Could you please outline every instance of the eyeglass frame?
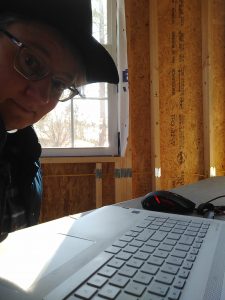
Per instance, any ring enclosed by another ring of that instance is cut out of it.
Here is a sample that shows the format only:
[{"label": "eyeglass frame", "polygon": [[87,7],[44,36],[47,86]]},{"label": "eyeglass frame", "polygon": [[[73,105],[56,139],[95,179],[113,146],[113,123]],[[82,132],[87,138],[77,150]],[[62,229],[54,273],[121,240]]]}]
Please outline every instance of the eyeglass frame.
[{"label": "eyeglass frame", "polygon": [[[0,32],[2,32],[7,37],[8,37],[11,42],[18,47],[18,51],[14,58],[14,62],[13,66],[16,72],[26,79],[26,80],[35,81],[41,80],[50,74],[51,72],[48,67],[46,70],[48,71],[45,74],[40,77],[36,79],[31,79],[20,70],[19,70],[15,64],[16,57],[18,56],[23,48],[28,49],[32,51],[31,47],[28,46],[22,42],[16,37],[6,30],[2,28],[0,28]],[[63,90],[68,89],[72,92],[72,95],[69,97],[62,100],[58,99],[59,102],[65,102],[72,99],[74,97],[78,95],[82,96],[77,88],[73,85],[67,87]],[[42,61],[42,59],[39,60]],[[51,77],[54,78],[54,76]]]}]

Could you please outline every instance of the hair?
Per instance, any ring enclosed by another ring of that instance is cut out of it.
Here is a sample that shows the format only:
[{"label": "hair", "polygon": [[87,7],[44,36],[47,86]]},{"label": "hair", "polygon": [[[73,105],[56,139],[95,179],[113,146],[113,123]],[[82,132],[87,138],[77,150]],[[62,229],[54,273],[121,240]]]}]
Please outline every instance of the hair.
[{"label": "hair", "polygon": [[46,25],[47,26],[57,33],[57,35],[62,43],[71,50],[71,52],[78,62],[78,71],[75,78],[74,82],[77,88],[83,85],[87,82],[86,78],[86,74],[85,65],[81,54],[78,48],[73,45],[72,44],[58,29],[40,20],[36,20],[30,19],[28,17],[13,13],[3,13],[5,14],[0,14],[0,29],[6,29],[11,25],[18,22],[23,23],[29,23]]}]

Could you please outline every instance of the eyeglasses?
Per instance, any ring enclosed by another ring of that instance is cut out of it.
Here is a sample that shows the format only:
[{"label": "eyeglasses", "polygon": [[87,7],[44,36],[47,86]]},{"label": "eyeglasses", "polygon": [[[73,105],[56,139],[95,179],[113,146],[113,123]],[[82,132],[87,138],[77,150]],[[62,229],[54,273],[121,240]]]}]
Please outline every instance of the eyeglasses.
[{"label": "eyeglasses", "polygon": [[[9,32],[3,29],[0,29],[0,32],[4,33],[8,37],[12,43],[18,47],[18,50],[15,56],[14,61],[14,69],[27,80],[37,81],[42,79],[51,73],[51,72],[44,60],[40,56],[37,49],[28,47]],[[80,94],[77,88],[73,85],[67,83],[63,80],[52,75],[51,79],[51,83],[50,98],[55,99],[59,101],[64,102]]]}]

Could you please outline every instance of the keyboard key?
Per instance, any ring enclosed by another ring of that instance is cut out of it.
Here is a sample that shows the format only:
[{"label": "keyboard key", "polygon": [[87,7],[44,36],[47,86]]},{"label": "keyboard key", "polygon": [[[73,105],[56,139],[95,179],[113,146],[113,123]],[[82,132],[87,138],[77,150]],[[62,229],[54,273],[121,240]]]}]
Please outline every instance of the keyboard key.
[{"label": "keyboard key", "polygon": [[169,264],[176,265],[177,266],[181,266],[183,262],[183,259],[176,257],[171,256],[165,261]]},{"label": "keyboard key", "polygon": [[117,254],[116,257],[116,258],[127,261],[128,260],[130,259],[132,255],[129,253],[123,252],[121,252]]},{"label": "keyboard key", "polygon": [[190,225],[188,229],[192,231],[198,232],[199,231],[199,227],[191,226]]},{"label": "keyboard key", "polygon": [[176,225],[178,220],[177,220],[170,218],[166,221],[169,223]]},{"label": "keyboard key", "polygon": [[120,241],[131,242],[134,238],[133,237],[124,235],[119,239]]},{"label": "keyboard key", "polygon": [[198,242],[194,242],[193,244],[193,248],[195,248],[200,249],[202,244]]},{"label": "keyboard key", "polygon": [[185,279],[187,279],[189,275],[190,271],[189,271],[185,269],[181,269],[178,274],[179,277]]},{"label": "keyboard key", "polygon": [[155,233],[154,233],[151,238],[151,240],[158,241],[163,241],[167,235],[167,234],[168,233],[159,231]]},{"label": "keyboard key", "polygon": [[180,257],[181,258],[185,258],[187,255],[187,253],[183,251],[178,250],[174,250],[171,252],[171,256]]},{"label": "keyboard key", "polygon": [[152,225],[161,226],[163,226],[161,225],[165,222],[164,221],[160,221],[156,220],[157,221],[153,221],[152,224]]},{"label": "keyboard key", "polygon": [[137,237],[138,236],[138,232],[131,231],[127,231],[129,232],[125,233],[126,236]]},{"label": "keyboard key", "polygon": [[106,285],[100,290],[98,294],[103,297],[107,298],[108,299],[115,299],[116,296],[120,293],[120,289],[111,285],[108,284]]},{"label": "keyboard key", "polygon": [[153,230],[157,230],[161,227],[156,225],[155,225],[150,225],[148,228]]},{"label": "keyboard key", "polygon": [[174,228],[175,224],[173,223],[166,222],[165,221],[164,226],[170,228]]},{"label": "keyboard key", "polygon": [[176,234],[180,234],[180,235],[184,233],[185,231],[186,230],[174,229],[173,228],[172,233]]},{"label": "keyboard key", "polygon": [[158,272],[159,268],[158,266],[157,268],[157,266],[146,263],[142,266],[142,272],[148,273],[149,274],[154,275]]},{"label": "keyboard key", "polygon": [[197,255],[199,251],[197,248],[193,248],[190,250],[190,254]]},{"label": "keyboard key", "polygon": [[130,266],[136,268],[140,268],[143,264],[144,262],[138,259],[132,258],[125,264],[128,266]]},{"label": "keyboard key", "polygon": [[178,243],[175,247],[176,250],[179,250],[188,252],[190,250],[190,246],[181,244]]},{"label": "keyboard key", "polygon": [[171,230],[172,229],[164,226],[163,226],[161,227],[160,227],[159,231],[170,232]]},{"label": "keyboard key", "polygon": [[118,253],[122,250],[120,248],[112,246],[109,247],[104,251],[109,253],[116,254]]},{"label": "keyboard key", "polygon": [[102,277],[102,276],[95,274],[97,275],[95,275],[90,279],[88,280],[88,284],[98,288],[102,287],[105,283],[106,283],[107,279],[106,277]]},{"label": "keyboard key", "polygon": [[125,262],[125,261],[115,258],[114,258],[110,261],[109,261],[107,265],[114,268],[118,268],[117,269],[122,267]]},{"label": "keyboard key", "polygon": [[202,223],[203,222],[197,221],[199,222],[195,221],[192,221],[191,224],[191,226],[196,226],[201,227]]},{"label": "keyboard key", "polygon": [[177,242],[177,240],[170,239],[166,238],[163,243],[168,245],[175,246]]},{"label": "keyboard key", "polygon": [[89,286],[86,284],[82,286],[76,291],[74,295],[82,298],[83,299],[91,299],[91,298],[97,291],[97,289],[93,287]]},{"label": "keyboard key", "polygon": [[144,241],[144,242],[148,240],[155,232],[154,230],[146,229],[144,231],[139,234],[136,238],[136,240],[140,241]]},{"label": "keyboard key", "polygon": [[161,250],[156,250],[153,255],[154,256],[162,258],[168,258],[166,257],[170,254],[168,252]]},{"label": "keyboard key", "polygon": [[156,281],[159,282],[164,283],[170,285],[171,285],[175,277],[173,275],[166,273],[160,271],[155,278]]},{"label": "keyboard key", "polygon": [[117,247],[122,248],[124,248],[127,244],[127,242],[121,241],[119,240],[115,242],[114,241],[113,246]]},{"label": "keyboard key", "polygon": [[144,260],[147,260],[149,258],[149,254],[144,252],[138,251],[139,252],[135,253],[133,257],[138,259],[146,261]]},{"label": "keyboard key", "polygon": [[179,240],[181,236],[180,234],[173,233],[169,233],[167,237],[168,239],[175,240]]},{"label": "keyboard key", "polygon": [[187,259],[187,261],[194,262],[196,258],[196,256],[191,254],[188,254]]},{"label": "keyboard key", "polygon": [[[184,234],[184,235],[193,236],[193,237],[197,236],[198,233],[193,231],[187,230]],[[198,234],[198,236],[199,236],[199,235]]]},{"label": "keyboard key", "polygon": [[140,241],[134,240],[128,244],[131,246],[138,247],[144,246],[143,245],[144,243]]},{"label": "keyboard key", "polygon": [[204,223],[201,228],[206,229],[208,229],[210,225],[211,224],[208,224]]},{"label": "keyboard key", "polygon": [[134,275],[137,271],[137,269],[127,266],[123,266],[118,272],[118,274],[125,276],[130,277],[130,278],[134,276]]},{"label": "keyboard key", "polygon": [[173,248],[173,246],[164,244],[161,244],[158,249],[161,250],[167,251],[170,252]]},{"label": "keyboard key", "polygon": [[186,281],[185,280],[185,279],[180,278],[176,278],[174,282],[173,286],[179,289],[182,289],[184,286]]},{"label": "keyboard key", "polygon": [[180,244],[188,245],[192,245],[194,240],[194,238],[190,236],[185,236],[185,235],[181,237],[179,241]]},{"label": "keyboard key", "polygon": [[144,220],[150,221],[154,221],[156,218],[155,217],[147,216],[148,217]]},{"label": "keyboard key", "polygon": [[196,243],[203,243],[203,238],[199,238],[198,236],[195,240]]},{"label": "keyboard key", "polygon": [[185,261],[182,266],[182,267],[186,269],[191,270],[191,269],[193,265],[193,263],[188,261]]},{"label": "keyboard key", "polygon": [[149,274],[145,273],[139,271],[137,274],[136,273],[133,279],[133,281],[144,284],[148,285],[152,280],[153,278],[153,276]]},{"label": "keyboard key", "polygon": [[146,228],[152,223],[149,221],[145,221],[141,223],[142,224],[136,225],[141,228]]},{"label": "keyboard key", "polygon": [[149,292],[153,294],[157,294],[156,295],[165,297],[169,289],[170,288],[166,285],[158,282],[153,281],[150,285],[148,289]]},{"label": "keyboard key", "polygon": [[116,273],[116,269],[111,267],[105,266],[99,270],[98,273],[100,275],[107,277],[111,277]]},{"label": "keyboard key", "polygon": [[161,266],[163,264],[164,260],[164,259],[158,257],[150,256],[149,260],[148,258],[148,263],[154,265]]},{"label": "keyboard key", "polygon": [[141,247],[140,250],[140,251],[145,252],[150,254],[154,252],[155,250],[155,248],[147,245],[145,245]]},{"label": "keyboard key", "polygon": [[178,273],[179,269],[179,267],[169,264],[167,264],[167,263],[163,265],[161,270],[166,273],[172,274],[175,275]]},{"label": "keyboard key", "polygon": [[136,252],[137,252],[138,248],[137,247],[133,247],[133,246],[128,245],[122,250],[125,252],[132,253],[132,254]]},{"label": "keyboard key", "polygon": [[175,229],[182,230],[182,231],[186,230],[187,226],[177,225],[173,228]]},{"label": "keyboard key", "polygon": [[144,229],[139,227],[140,226],[136,226],[132,228],[131,231],[138,232],[139,233],[143,232]]},{"label": "keyboard key", "polygon": [[190,221],[187,222],[183,221],[178,221],[177,223],[178,227],[179,225],[182,226],[186,226],[187,227],[190,223],[192,221],[188,222]]},{"label": "keyboard key", "polygon": [[128,282],[129,280],[129,278],[116,274],[114,277],[109,280],[109,283],[116,286],[120,288],[124,288]]},{"label": "keyboard key", "polygon": [[125,292],[135,296],[140,297],[143,293],[146,288],[145,286],[139,283],[137,283],[132,281],[130,282],[129,282],[125,289]]},{"label": "keyboard key", "polygon": [[168,299],[171,300],[178,300],[180,296],[181,292],[180,290],[173,288],[171,288],[168,295]]},{"label": "keyboard key", "polygon": [[156,241],[150,240],[148,240],[145,244],[152,247],[158,247],[160,244],[161,243]]}]

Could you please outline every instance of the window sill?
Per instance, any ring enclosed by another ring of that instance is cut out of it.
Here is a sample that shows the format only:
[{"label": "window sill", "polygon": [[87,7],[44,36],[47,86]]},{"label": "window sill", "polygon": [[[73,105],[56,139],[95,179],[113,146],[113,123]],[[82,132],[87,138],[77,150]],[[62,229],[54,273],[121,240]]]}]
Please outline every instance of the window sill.
[{"label": "window sill", "polygon": [[119,162],[121,158],[118,156],[95,156],[93,157],[41,157],[40,160],[41,164],[46,164],[63,163],[85,163],[112,162]]}]

